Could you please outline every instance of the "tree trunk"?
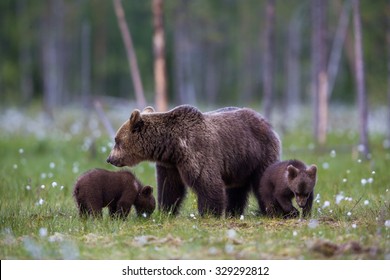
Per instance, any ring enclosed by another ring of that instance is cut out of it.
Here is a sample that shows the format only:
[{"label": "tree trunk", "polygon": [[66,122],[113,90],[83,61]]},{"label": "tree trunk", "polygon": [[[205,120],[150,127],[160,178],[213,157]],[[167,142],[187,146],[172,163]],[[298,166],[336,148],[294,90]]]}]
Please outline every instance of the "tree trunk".
[{"label": "tree trunk", "polygon": [[157,111],[167,111],[168,107],[167,96],[166,63],[165,58],[165,39],[164,35],[163,14],[163,0],[153,0],[152,5],[153,18],[154,32],[153,44],[154,48],[154,67],[155,89],[155,97],[156,107]]},{"label": "tree trunk", "polygon": [[311,2],[312,16],[312,37],[311,41],[312,55],[312,72],[311,76],[312,82],[313,106],[314,135],[317,143],[321,145],[325,144],[326,140],[328,107],[327,105],[328,101],[327,95],[328,89],[328,77],[326,67],[326,31],[325,24],[326,2],[323,0],[314,0]]},{"label": "tree trunk", "polygon": [[42,37],[42,54],[43,80],[44,106],[45,112],[52,118],[54,117],[53,110],[61,104],[64,90],[64,54],[63,49],[64,41],[63,43],[64,23],[64,4],[63,0],[50,0],[47,8],[42,27],[43,32]]},{"label": "tree trunk", "polygon": [[113,0],[115,12],[117,17],[118,23],[122,36],[125,46],[129,65],[137,102],[139,108],[144,108],[146,105],[146,100],[145,100],[143,88],[140,75],[136,56],[132,40],[130,31],[126,22],[124,10],[122,5],[121,0]]},{"label": "tree trunk", "polygon": [[[388,112],[387,127],[388,131],[387,132],[387,139],[390,146],[390,17],[388,17],[387,20],[387,25],[386,40],[388,55],[388,59],[387,63],[388,69],[388,83],[387,96],[388,100],[387,101],[388,103],[387,108]],[[388,9],[390,12],[390,0],[388,3]]]},{"label": "tree trunk", "polygon": [[300,103],[300,64],[301,42],[301,15],[298,11],[294,13],[293,17],[290,21],[288,26],[287,40],[287,44],[286,48],[287,52],[286,71],[287,80],[286,84],[285,93],[286,97],[284,106],[285,108],[284,113],[288,116],[292,114]]},{"label": "tree trunk", "polygon": [[364,158],[368,159],[369,152],[368,135],[368,118],[367,99],[366,95],[365,74],[364,63],[363,58],[362,39],[361,20],[360,13],[359,0],[353,0],[353,8],[354,38],[355,60],[355,75],[357,91],[358,106],[359,112],[359,133],[360,137],[359,144],[359,151]]},{"label": "tree trunk", "polygon": [[342,50],[343,45],[347,34],[349,19],[350,10],[351,6],[350,0],[345,0],[342,9],[337,29],[333,43],[330,56],[328,67],[327,71],[329,79],[328,96],[330,97],[333,91],[339,67]]},{"label": "tree trunk", "polygon": [[189,1],[185,0],[180,0],[175,12],[174,39],[174,78],[175,82],[176,102],[180,104],[188,103],[189,104],[196,104],[196,95],[194,79],[194,58],[195,54],[193,50],[194,46],[190,36],[191,32],[189,14]]},{"label": "tree trunk", "polygon": [[275,0],[267,0],[266,7],[266,17],[264,39],[263,76],[264,108],[264,116],[269,120],[271,116],[272,107],[273,91],[274,91],[273,82],[274,60],[273,61],[274,53],[274,49],[275,15]]},{"label": "tree trunk", "polygon": [[91,105],[91,91],[90,87],[91,71],[91,56],[90,52],[91,48],[90,41],[90,25],[87,21],[82,23],[81,38],[81,93],[83,106],[88,109]]}]

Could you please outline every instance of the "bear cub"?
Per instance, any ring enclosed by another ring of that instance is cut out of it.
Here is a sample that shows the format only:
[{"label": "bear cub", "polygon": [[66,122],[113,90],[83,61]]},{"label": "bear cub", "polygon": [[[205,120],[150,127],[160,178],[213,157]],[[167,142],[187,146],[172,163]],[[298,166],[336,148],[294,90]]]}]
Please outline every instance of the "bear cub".
[{"label": "bear cub", "polygon": [[122,170],[117,172],[100,169],[94,169],[85,173],[79,177],[75,184],[73,194],[79,209],[80,218],[90,215],[97,217],[102,217],[102,208],[108,207],[110,216],[113,217],[127,218],[133,204],[138,215],[149,215],[153,213],[156,203],[153,194],[153,188],[150,186],[143,186],[130,171]]},{"label": "bear cub", "polygon": [[271,217],[279,216],[285,218],[295,218],[299,217],[299,212],[293,205],[292,200],[295,196],[296,203],[303,211],[303,217],[306,217],[310,215],[313,202],[314,192],[317,176],[317,169],[316,165],[306,166],[302,161],[296,160],[288,160],[273,164],[266,169],[261,180],[260,185],[261,209],[262,214]]}]

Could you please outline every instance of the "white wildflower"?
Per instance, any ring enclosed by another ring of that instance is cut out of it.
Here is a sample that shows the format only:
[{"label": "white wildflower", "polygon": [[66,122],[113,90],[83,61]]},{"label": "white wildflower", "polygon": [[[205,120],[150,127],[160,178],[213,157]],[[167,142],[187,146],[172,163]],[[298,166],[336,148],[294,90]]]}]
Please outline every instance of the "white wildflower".
[{"label": "white wildflower", "polygon": [[328,162],[324,162],[322,165],[323,169],[329,169],[329,165],[330,166]]},{"label": "white wildflower", "polygon": [[230,239],[234,239],[237,235],[237,234],[236,230],[232,229],[229,229],[227,232],[227,237]]},{"label": "white wildflower", "polygon": [[311,219],[308,224],[308,226],[311,230],[312,229],[316,228],[319,224],[318,220],[314,219]]},{"label": "white wildflower", "polygon": [[42,237],[46,237],[48,232],[47,229],[48,228],[40,228],[39,231],[39,235]]},{"label": "white wildflower", "polygon": [[329,201],[325,201],[322,207],[323,209],[329,207],[330,206],[330,202]]}]

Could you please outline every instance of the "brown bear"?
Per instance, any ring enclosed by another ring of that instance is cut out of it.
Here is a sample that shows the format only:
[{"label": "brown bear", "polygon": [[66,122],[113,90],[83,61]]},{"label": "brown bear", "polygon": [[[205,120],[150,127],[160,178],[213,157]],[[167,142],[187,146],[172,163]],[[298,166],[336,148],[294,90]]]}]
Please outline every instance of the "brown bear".
[{"label": "brown bear", "polygon": [[100,217],[102,216],[102,208],[108,207],[110,216],[114,217],[127,218],[133,204],[138,215],[150,215],[154,211],[156,202],[153,193],[152,187],[148,186],[143,186],[130,171],[122,170],[116,172],[100,169],[94,169],[85,173],[79,177],[75,184],[74,190],[73,194],[79,209],[80,217],[85,217],[89,215]]},{"label": "brown bear", "polygon": [[198,210],[201,215],[209,213],[220,217],[225,210],[227,216],[235,216],[243,214],[246,205],[249,191],[253,189],[259,201],[258,187],[263,171],[270,165],[278,160],[280,156],[280,139],[269,123],[256,112],[250,109],[230,107],[207,113],[200,112],[197,108],[187,105],[183,105],[163,113],[154,112],[151,107],[147,107],[142,113],[138,110],[134,110],[129,119],[119,129],[115,137],[115,145],[106,161],[116,166],[132,166],[146,160],[156,162],[158,193],[158,203],[161,210],[177,213],[186,193],[185,185],[193,189],[198,198]]},{"label": "brown bear", "polygon": [[299,212],[293,205],[292,200],[294,197],[298,206],[303,209],[303,216],[306,217],[310,215],[313,202],[314,190],[317,177],[317,168],[315,164],[308,167],[301,161],[297,160],[288,160],[273,164],[266,169],[261,180],[260,187],[260,195],[261,199],[260,206],[262,214],[272,217],[278,216],[286,218],[294,218],[299,217]]}]

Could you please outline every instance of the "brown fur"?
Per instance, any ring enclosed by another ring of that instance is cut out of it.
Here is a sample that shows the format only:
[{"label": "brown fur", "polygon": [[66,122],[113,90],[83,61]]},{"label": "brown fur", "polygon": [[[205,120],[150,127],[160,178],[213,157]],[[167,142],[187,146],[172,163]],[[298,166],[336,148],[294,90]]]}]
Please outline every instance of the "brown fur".
[{"label": "brown fur", "polygon": [[314,165],[307,167],[303,162],[296,160],[287,160],[272,165],[266,169],[261,180],[260,186],[261,206],[261,210],[263,214],[271,217],[277,216],[281,216],[285,218],[292,218],[299,217],[299,211],[292,205],[292,199],[295,197],[298,206],[303,209],[303,217],[310,215],[313,201],[314,191],[316,180],[317,167]]},{"label": "brown fur", "polygon": [[110,216],[114,217],[117,216],[123,218],[127,218],[133,204],[139,216],[143,214],[149,215],[155,210],[155,199],[152,193],[153,189],[149,186],[143,186],[135,177],[131,172],[123,170],[115,172],[101,169],[94,169],[85,173],[79,177],[75,185],[73,194],[79,209],[79,213],[81,217],[90,215],[102,217],[102,208],[109,207]]},{"label": "brown fur", "polygon": [[124,123],[118,131],[115,138],[115,145],[106,161],[116,166],[131,166],[145,160],[156,162],[158,190],[158,202],[160,209],[177,213],[186,193],[185,186],[191,187],[198,196],[198,209],[201,215],[209,213],[219,216],[225,211],[229,215],[238,215],[242,214],[246,205],[248,194],[251,188],[255,189],[257,198],[260,198],[257,190],[263,170],[280,158],[280,140],[269,123],[253,110],[230,107],[207,113],[202,113],[193,106],[183,105],[164,113],[154,113],[149,109],[143,112],[136,110],[132,113],[130,119]]}]

